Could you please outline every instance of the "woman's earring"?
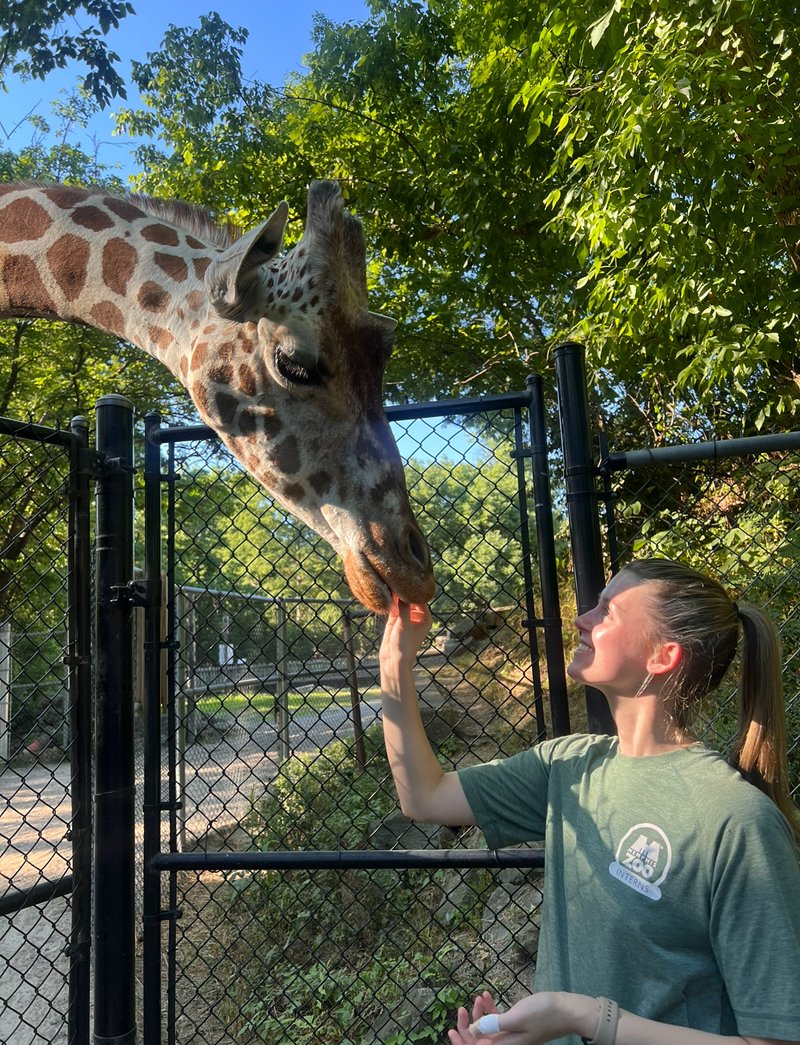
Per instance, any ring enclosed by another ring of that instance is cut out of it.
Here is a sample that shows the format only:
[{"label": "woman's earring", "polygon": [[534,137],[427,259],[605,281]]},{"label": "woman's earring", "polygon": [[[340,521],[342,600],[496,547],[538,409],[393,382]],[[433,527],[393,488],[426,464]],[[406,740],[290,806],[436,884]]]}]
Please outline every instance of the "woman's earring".
[{"label": "woman's earring", "polygon": [[654,678],[654,673],[648,673],[637,692],[634,694],[634,698],[637,698],[641,696]]}]

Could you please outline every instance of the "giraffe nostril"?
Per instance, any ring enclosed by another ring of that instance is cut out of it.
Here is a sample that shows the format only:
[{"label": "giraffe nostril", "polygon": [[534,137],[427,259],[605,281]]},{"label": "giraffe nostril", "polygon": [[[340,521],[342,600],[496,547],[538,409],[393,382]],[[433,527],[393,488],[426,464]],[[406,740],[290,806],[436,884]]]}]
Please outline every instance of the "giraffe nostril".
[{"label": "giraffe nostril", "polygon": [[426,567],[428,562],[427,550],[424,541],[414,529],[409,530],[408,547],[411,555],[421,567]]}]

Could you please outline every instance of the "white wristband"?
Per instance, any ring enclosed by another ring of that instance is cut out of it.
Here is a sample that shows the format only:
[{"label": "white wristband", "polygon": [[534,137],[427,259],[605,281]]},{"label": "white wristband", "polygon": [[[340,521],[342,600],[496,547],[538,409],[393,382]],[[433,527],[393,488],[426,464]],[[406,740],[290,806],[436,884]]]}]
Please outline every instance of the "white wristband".
[{"label": "white wristband", "polygon": [[499,1013],[485,1015],[479,1019],[478,1026],[479,1031],[484,1034],[494,1034],[499,1032]]}]

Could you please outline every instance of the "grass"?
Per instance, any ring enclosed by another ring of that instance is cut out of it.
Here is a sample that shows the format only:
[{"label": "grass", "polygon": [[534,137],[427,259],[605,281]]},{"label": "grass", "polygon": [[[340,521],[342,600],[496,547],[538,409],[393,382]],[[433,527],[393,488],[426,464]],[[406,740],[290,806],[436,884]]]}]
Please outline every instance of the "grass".
[{"label": "grass", "polygon": [[[203,697],[197,701],[197,709],[205,715],[211,716],[223,711],[236,717],[244,711],[256,711],[262,714],[264,718],[273,718],[275,714],[273,694],[265,692],[249,694],[234,691]],[[330,690],[320,688],[305,693],[290,691],[288,695],[288,706],[291,713],[301,713],[305,710],[321,711],[333,705],[349,707],[351,700],[349,688]],[[380,697],[380,687],[374,686],[360,693],[362,702],[375,700]]]}]

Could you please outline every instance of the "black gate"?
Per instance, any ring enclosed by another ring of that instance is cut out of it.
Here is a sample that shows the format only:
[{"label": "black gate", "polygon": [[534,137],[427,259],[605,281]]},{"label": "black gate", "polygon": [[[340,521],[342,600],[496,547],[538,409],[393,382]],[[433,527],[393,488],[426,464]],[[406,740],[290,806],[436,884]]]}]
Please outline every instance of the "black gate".
[{"label": "black gate", "polygon": [[76,417],[69,432],[0,419],[0,794],[4,800],[0,854],[0,1040],[17,1045],[39,1042],[89,1045],[89,1010],[91,869],[90,577],[88,420]]},{"label": "black gate", "polygon": [[[239,1040],[310,1041],[426,1040],[443,1027],[468,976],[508,995],[530,991],[541,894],[542,851],[486,852],[476,837],[408,823],[397,809],[377,722],[377,654],[381,623],[355,605],[318,538],[284,515],[232,462],[209,428],[165,428],[152,416],[147,426],[145,480],[146,693],[144,887],[144,1022],[146,1042],[178,1041],[197,1032],[206,1042]],[[533,377],[524,393],[387,409],[408,458],[406,472],[412,506],[433,550],[439,590],[431,608],[438,627],[419,659],[418,685],[428,734],[443,759],[458,765],[464,744],[504,755],[546,735],[569,730],[541,381]],[[469,419],[450,451],[425,454],[426,438],[439,435],[444,420]],[[265,569],[249,539],[253,522],[274,526],[270,566]],[[484,673],[488,687],[470,699],[449,699]],[[544,705],[538,635],[543,633],[550,707]],[[538,551],[530,549],[529,485],[533,485]],[[225,533],[214,528],[214,506],[230,498]],[[356,785],[337,794],[334,771]],[[339,912],[340,927],[329,924],[331,910]],[[168,969],[162,1014],[162,968]]]}]

